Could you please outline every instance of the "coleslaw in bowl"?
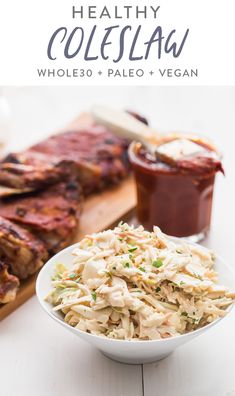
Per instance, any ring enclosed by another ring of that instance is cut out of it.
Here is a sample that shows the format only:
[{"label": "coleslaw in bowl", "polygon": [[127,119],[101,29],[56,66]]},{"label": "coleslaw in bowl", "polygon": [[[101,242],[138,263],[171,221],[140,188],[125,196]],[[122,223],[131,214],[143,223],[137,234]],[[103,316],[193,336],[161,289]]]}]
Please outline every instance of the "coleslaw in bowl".
[{"label": "coleslaw in bowl", "polygon": [[130,363],[143,363],[157,360],[167,355],[178,346],[209,328],[228,312],[235,296],[227,287],[219,285],[223,283],[234,288],[234,280],[232,272],[206,248],[184,242],[180,239],[167,237],[156,226],[151,234],[141,227],[135,228],[126,224],[120,224],[114,229],[87,236],[77,244],[64,250],[52,258],[40,272],[37,282],[37,293],[40,303],[52,317],[69,329],[96,346],[113,359]]}]

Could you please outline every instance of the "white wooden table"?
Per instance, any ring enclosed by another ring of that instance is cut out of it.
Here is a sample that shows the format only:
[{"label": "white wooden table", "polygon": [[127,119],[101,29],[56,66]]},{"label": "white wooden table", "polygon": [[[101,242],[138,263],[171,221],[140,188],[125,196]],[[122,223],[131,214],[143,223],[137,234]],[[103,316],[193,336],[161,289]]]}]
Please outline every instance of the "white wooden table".
[{"label": "white wooden table", "polygon": [[[235,396],[235,317],[234,313],[208,332],[177,350],[165,360],[154,364],[134,366],[124,365],[108,360],[90,346],[66,331],[51,320],[41,309],[35,296],[20,308],[0,323],[0,396],[126,396]],[[235,88],[105,88],[45,88],[5,88],[4,92],[9,101],[12,112],[11,138],[9,140],[9,148],[17,150],[45,136],[65,124],[80,111],[85,110],[94,102],[111,103],[115,105],[138,110],[147,115],[155,125],[164,130],[179,130],[199,132],[213,138],[218,142],[225,157],[226,179],[219,175],[217,179],[212,230],[210,237],[206,244],[214,249],[235,267],[234,248],[235,240],[233,224],[234,220],[235,160],[234,150],[235,144],[234,136],[235,126],[234,110],[235,100]]]}]

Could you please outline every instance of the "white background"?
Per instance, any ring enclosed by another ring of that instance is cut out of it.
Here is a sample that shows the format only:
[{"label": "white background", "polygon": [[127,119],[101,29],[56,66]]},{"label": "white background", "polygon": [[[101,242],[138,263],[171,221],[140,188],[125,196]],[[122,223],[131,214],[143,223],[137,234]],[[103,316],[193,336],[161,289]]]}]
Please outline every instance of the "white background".
[{"label": "white background", "polygon": [[[234,0],[199,0],[195,1],[181,0],[166,0],[150,1],[134,0],[127,2],[123,0],[116,2],[120,8],[127,4],[143,6],[144,5],[161,5],[157,20],[149,19],[145,21],[132,19],[131,24],[135,27],[140,23],[145,23],[144,35],[141,41],[149,38],[157,24],[163,26],[163,33],[165,37],[175,27],[177,31],[176,37],[181,37],[187,28],[191,30],[180,58],[174,59],[166,54],[160,61],[154,59],[153,54],[148,62],[129,62],[125,60],[119,65],[119,69],[137,68],[142,67],[147,71],[168,68],[199,68],[199,75],[198,79],[180,78],[161,78],[157,72],[151,78],[149,74],[143,78],[107,78],[105,72],[100,77],[96,74],[100,69],[105,71],[106,67],[116,67],[118,66],[100,60],[92,63],[83,61],[80,56],[72,60],[65,60],[60,56],[56,62],[49,61],[46,54],[47,45],[52,32],[59,27],[66,26],[70,32],[75,26],[86,25],[87,33],[96,22],[95,19],[83,21],[71,17],[71,11],[72,5],[78,6],[97,5],[99,10],[106,4],[111,10],[115,3],[111,0],[95,2],[66,0],[42,0],[38,1],[26,0],[1,0],[0,11],[0,85],[110,85],[114,84],[137,85],[196,85],[200,84],[213,85],[227,85],[235,84],[234,61]],[[41,80],[36,73],[37,67],[52,68],[93,68],[95,77],[89,78],[49,78]],[[102,36],[102,29],[108,26],[117,24],[116,20],[99,20],[99,31],[94,40],[94,49],[98,49]],[[131,21],[117,20],[121,25],[129,24]],[[130,43],[130,37],[127,41],[127,48]]]},{"label": "white background", "polygon": [[[156,364],[142,366],[128,366],[109,361],[87,344],[81,341],[61,328],[42,312],[35,296],[0,324],[0,396],[141,396],[235,396],[235,320],[234,313],[208,332],[177,350],[165,360]],[[65,88],[27,87],[25,88],[5,88],[4,92],[11,108],[11,133],[8,137],[9,149],[20,149],[46,136],[53,131],[63,126],[80,112],[89,108],[94,103],[108,103],[118,107],[129,108],[140,111],[150,119],[152,125],[161,130],[174,130],[198,132],[215,140],[224,155],[225,178],[221,175],[217,176],[212,228],[210,237],[206,244],[223,256],[234,268],[234,198],[235,184],[234,171],[235,167],[234,144],[235,117],[234,119],[235,89],[223,87],[162,87],[158,88],[142,87]]]}]

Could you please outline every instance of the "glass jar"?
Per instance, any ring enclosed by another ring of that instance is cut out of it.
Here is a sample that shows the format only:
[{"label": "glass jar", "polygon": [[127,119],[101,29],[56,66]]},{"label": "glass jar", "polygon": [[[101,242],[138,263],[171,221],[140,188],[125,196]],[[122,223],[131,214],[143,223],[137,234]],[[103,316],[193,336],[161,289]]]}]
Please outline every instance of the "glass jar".
[{"label": "glass jar", "polygon": [[210,228],[212,207],[212,201],[216,170],[199,174],[192,172],[183,172],[176,168],[160,161],[149,161],[148,156],[140,155],[141,144],[133,142],[129,148],[129,158],[133,169],[136,182],[137,198],[137,219],[138,223],[143,225],[145,229],[151,231],[154,225],[159,226],[163,232],[169,235],[179,237],[186,237],[195,242],[203,239],[207,234]]}]

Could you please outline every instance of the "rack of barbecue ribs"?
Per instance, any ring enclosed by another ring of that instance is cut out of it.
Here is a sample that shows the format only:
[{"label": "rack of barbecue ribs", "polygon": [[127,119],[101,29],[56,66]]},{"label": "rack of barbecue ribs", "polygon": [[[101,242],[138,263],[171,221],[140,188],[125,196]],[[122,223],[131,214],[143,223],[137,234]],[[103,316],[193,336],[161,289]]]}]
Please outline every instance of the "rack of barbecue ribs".
[{"label": "rack of barbecue ribs", "polygon": [[103,126],[93,125],[87,129],[81,130],[70,130],[52,136],[21,152],[11,153],[0,161],[0,282],[0,303],[5,303],[11,301],[15,298],[19,285],[19,281],[26,278],[37,271],[49,257],[69,244],[78,225],[84,197],[95,192],[102,191],[108,186],[120,183],[130,172],[127,154],[128,141],[115,136]]},{"label": "rack of barbecue ribs", "polygon": [[0,205],[0,216],[23,227],[28,230],[41,241],[50,255],[54,254],[63,248],[68,245],[78,224],[79,217],[81,212],[82,194],[80,184],[73,180],[69,180],[52,185],[45,189],[14,197],[8,197],[1,200]]},{"label": "rack of barbecue ribs", "polygon": [[0,262],[0,303],[2,304],[10,302],[14,300],[16,296],[19,286],[19,279],[15,276],[9,274],[7,264],[1,261]]},{"label": "rack of barbecue ribs", "polygon": [[0,217],[0,295],[0,303],[6,303],[14,300],[19,286],[19,279],[24,279],[38,270],[43,264],[48,257],[48,253],[42,241],[27,230],[10,221]]},{"label": "rack of barbecue ribs", "polygon": [[39,143],[20,153],[12,153],[6,156],[0,164],[0,182],[3,186],[10,187],[14,194],[14,189],[23,191],[37,190],[49,185],[65,180],[72,176],[79,181],[85,195],[87,195],[95,191],[100,191],[109,185],[117,183],[127,175],[129,168],[127,157],[127,148],[128,144],[127,140],[119,138],[111,134],[108,130],[101,126],[92,126],[89,130],[79,131],[69,131],[55,135]]}]

